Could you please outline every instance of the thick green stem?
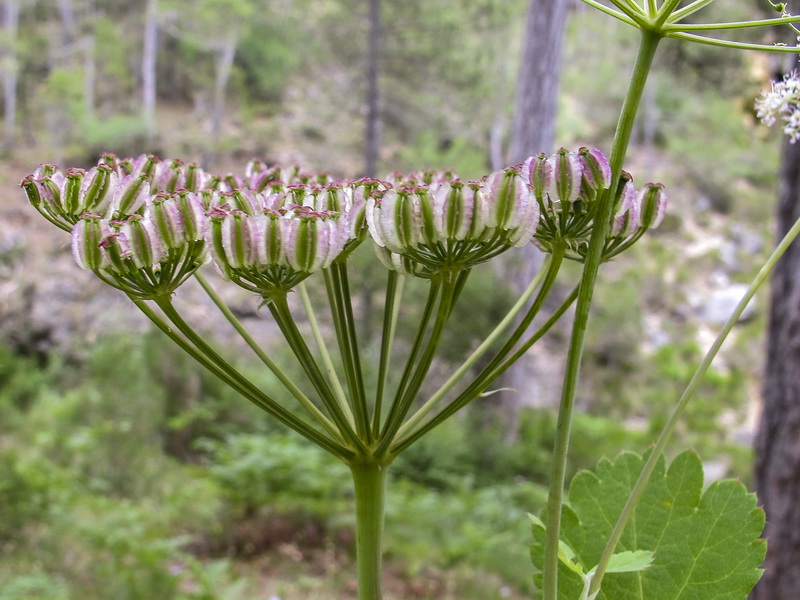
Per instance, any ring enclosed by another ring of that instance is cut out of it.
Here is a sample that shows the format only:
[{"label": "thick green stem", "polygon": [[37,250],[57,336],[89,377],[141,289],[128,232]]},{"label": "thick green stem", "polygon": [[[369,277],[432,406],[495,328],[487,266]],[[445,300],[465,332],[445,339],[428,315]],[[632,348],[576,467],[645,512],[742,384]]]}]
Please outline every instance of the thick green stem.
[{"label": "thick green stem", "polygon": [[563,497],[569,441],[578,379],[593,292],[613,211],[613,194],[609,191],[617,189],[622,166],[627,150],[636,114],[660,39],[660,35],[643,29],[640,47],[619,121],[611,154],[612,183],[601,195],[581,281],[569,349],[557,426],[547,507],[547,530],[543,571],[543,600],[556,600],[558,595],[558,555]]},{"label": "thick green stem", "polygon": [[351,463],[350,467],[354,483],[356,506],[356,553],[358,577],[358,600],[380,600],[382,596],[381,576],[382,570],[382,537],[384,524],[385,496],[388,465],[368,459],[363,461],[356,460]]}]

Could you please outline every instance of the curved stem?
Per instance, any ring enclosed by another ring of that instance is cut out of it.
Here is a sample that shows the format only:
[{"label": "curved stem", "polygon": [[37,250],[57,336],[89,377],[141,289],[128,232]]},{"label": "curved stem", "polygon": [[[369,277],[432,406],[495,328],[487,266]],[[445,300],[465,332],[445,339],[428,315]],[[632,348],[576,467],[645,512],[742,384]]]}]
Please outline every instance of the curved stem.
[{"label": "curved stem", "polygon": [[579,286],[576,286],[559,307],[541,327],[512,354],[507,357],[497,368],[490,377],[494,380],[504,372],[514,363],[559,320],[566,311],[575,301],[578,296]]},{"label": "curved stem", "polygon": [[547,505],[547,525],[544,554],[543,577],[543,600],[557,600],[558,580],[558,557],[563,497],[569,441],[578,379],[593,292],[613,211],[613,194],[609,191],[617,189],[622,166],[627,150],[636,114],[661,36],[643,29],[640,46],[616,132],[610,160],[612,179],[610,186],[601,194],[580,285],[565,374],[553,453],[553,461]]},{"label": "curved stem", "polygon": [[381,458],[387,452],[413,403],[422,385],[431,365],[445,326],[451,313],[455,301],[463,287],[465,279],[459,275],[454,280],[449,277],[445,280],[435,321],[425,349],[407,387],[396,397],[393,408],[397,409],[394,413],[392,421],[388,421],[382,433],[380,442],[374,455]]},{"label": "curved stem", "polygon": [[425,334],[432,315],[441,286],[440,282],[435,281],[431,281],[428,297],[423,312],[418,329],[409,354],[407,358],[405,367],[399,383],[391,406],[380,436],[381,440],[385,438],[385,432],[394,427],[393,423],[398,419],[397,415],[400,407],[400,400],[403,396],[404,391],[412,374],[414,365],[418,354],[422,346]]},{"label": "curved stem", "polygon": [[642,8],[638,5],[632,0],[610,0],[611,3],[626,14],[630,16],[636,16],[640,19],[644,14]]},{"label": "curved stem", "polygon": [[403,425],[397,432],[397,437],[401,438],[413,429],[462,379],[473,366],[499,338],[505,330],[513,321],[528,302],[533,293],[542,281],[546,272],[551,272],[550,268],[553,260],[552,256],[548,255],[542,269],[539,270],[527,288],[501,321],[476,349],[453,374]]},{"label": "curved stem", "polygon": [[207,355],[186,339],[180,336],[153,311],[144,301],[131,297],[135,305],[166,335],[187,354],[226,384],[258,407],[320,447],[343,460],[347,461],[354,456],[352,450],[329,438],[302,421],[265,394],[224,361],[217,361],[215,354]]},{"label": "curved stem", "polygon": [[576,299],[578,291],[577,286],[570,295],[539,329],[513,354],[508,357],[494,370],[486,374],[483,382],[473,390],[465,390],[452,402],[433,418],[415,431],[407,431],[403,437],[396,435],[396,441],[389,451],[395,456],[475,399],[481,396],[482,390],[501,375],[523,354],[537,341],[543,337],[561,317]]},{"label": "curved stem", "polygon": [[666,32],[675,31],[687,32],[690,31],[705,31],[748,28],[787,24],[800,22],[800,16],[791,16],[750,21],[698,24],[684,24],[668,25],[663,28]]},{"label": "curved stem", "polygon": [[396,328],[404,280],[396,271],[390,270],[388,274],[380,354],[372,427],[373,437],[377,437],[380,432],[384,394],[394,336]]},{"label": "curved stem", "polygon": [[498,353],[484,370],[484,372],[490,372],[495,369],[498,364],[505,359],[527,330],[541,309],[555,282],[556,277],[562,265],[567,249],[565,244],[555,244],[546,267],[544,280],[535,300],[515,330]]},{"label": "curved stem", "polygon": [[666,35],[671,38],[684,40],[714,46],[744,50],[751,50],[780,53],[790,53],[795,54],[799,51],[796,46],[778,45],[771,45],[752,43],[747,43],[731,41],[685,33],[676,33],[672,32]]},{"label": "curved stem", "polygon": [[656,18],[653,24],[655,29],[661,30],[664,24],[675,11],[675,10],[682,0],[664,0],[664,4],[657,10]]},{"label": "curved stem", "polygon": [[595,8],[631,26],[636,26],[636,22],[625,13],[616,11],[594,0],[581,0],[586,4]]},{"label": "curved stem", "polygon": [[757,291],[773,271],[778,261],[792,243],[800,234],[800,221],[799,219],[781,241],[757,275],[725,324],[695,372],[665,425],[616,523],[595,570],[590,589],[590,595],[600,589],[602,580],[611,557],[638,502],[661,455],[664,451],[668,440],[681,418],[686,407],[696,391],[700,383],[726,339]]},{"label": "curved stem", "polygon": [[334,317],[334,323],[349,391],[356,429],[359,436],[369,445],[372,435],[370,428],[359,350],[348,279],[346,262],[333,262],[330,268],[324,271],[325,280]]},{"label": "curved stem", "polygon": [[251,336],[210,284],[201,274],[196,272],[195,277],[210,298],[237,332],[263,363],[281,382],[298,401],[312,416],[318,422],[328,431],[341,441],[344,442],[337,428],[276,364],[264,351]]},{"label": "curved stem", "polygon": [[340,381],[320,329],[304,282],[301,282],[296,288],[298,291],[311,327],[313,335],[324,364],[325,368],[333,387],[333,391],[338,403],[348,422],[353,428],[355,425],[355,421]]},{"label": "curved stem", "polygon": [[683,8],[672,13],[669,18],[669,22],[677,22],[690,15],[700,10],[716,0],[695,0],[695,1]]},{"label": "curved stem", "polygon": [[366,450],[364,443],[357,435],[348,422],[326,380],[298,329],[289,309],[288,303],[285,295],[276,295],[269,300],[267,305],[284,336],[329,413],[331,418],[344,438],[356,448],[362,452]]}]

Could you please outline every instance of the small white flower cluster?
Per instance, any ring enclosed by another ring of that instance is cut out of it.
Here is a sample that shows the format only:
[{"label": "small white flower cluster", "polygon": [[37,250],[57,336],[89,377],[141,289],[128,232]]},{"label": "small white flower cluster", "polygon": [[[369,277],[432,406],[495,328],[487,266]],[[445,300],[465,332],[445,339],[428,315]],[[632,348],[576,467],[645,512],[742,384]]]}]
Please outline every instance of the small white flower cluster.
[{"label": "small white flower cluster", "polygon": [[783,131],[790,139],[790,143],[795,143],[800,137],[800,75],[794,71],[778,82],[772,82],[772,91],[762,91],[761,96],[756,101],[755,105],[757,116],[765,125],[770,126],[774,125],[777,119],[781,118],[784,123]]}]

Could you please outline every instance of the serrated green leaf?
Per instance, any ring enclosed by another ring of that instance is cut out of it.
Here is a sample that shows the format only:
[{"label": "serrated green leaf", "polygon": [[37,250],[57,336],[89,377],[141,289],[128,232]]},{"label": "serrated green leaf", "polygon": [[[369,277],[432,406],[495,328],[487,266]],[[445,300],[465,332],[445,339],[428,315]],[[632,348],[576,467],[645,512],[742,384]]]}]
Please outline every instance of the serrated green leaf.
[{"label": "serrated green leaf", "polygon": [[654,558],[654,553],[650,551],[641,550],[637,551],[626,551],[613,554],[606,568],[606,573],[615,573],[634,572],[646,570],[652,565]]},{"label": "serrated green leaf", "polygon": [[[654,553],[652,565],[646,571],[607,573],[598,600],[744,600],[760,576],[760,565],[764,558],[765,542],[759,538],[764,526],[764,513],[756,505],[755,495],[749,493],[741,483],[730,480],[714,483],[703,493],[702,462],[694,452],[685,452],[676,458],[667,470],[661,458],[617,548],[618,552],[646,550]],[[606,541],[646,460],[632,453],[623,453],[612,462],[604,459],[599,462],[594,473],[586,471],[575,475],[569,490],[569,507],[565,507],[562,523],[562,538],[576,553],[575,562],[584,566],[597,564]],[[559,569],[560,599],[577,598],[580,593],[580,578],[565,568]],[[544,534],[540,528],[532,552],[535,565],[540,568]]]}]

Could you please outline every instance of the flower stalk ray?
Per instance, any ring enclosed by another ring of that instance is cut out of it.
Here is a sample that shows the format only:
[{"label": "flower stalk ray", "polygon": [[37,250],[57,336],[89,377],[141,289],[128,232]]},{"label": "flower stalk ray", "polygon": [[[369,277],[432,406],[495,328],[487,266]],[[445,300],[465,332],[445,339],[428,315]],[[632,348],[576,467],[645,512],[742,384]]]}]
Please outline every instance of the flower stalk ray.
[{"label": "flower stalk ray", "polygon": [[796,48],[779,44],[772,45],[742,42],[700,35],[691,32],[719,31],[788,25],[800,34],[800,30],[794,24],[800,22],[800,16],[788,15],[783,4],[777,4],[767,0],[772,7],[782,13],[781,17],[757,19],[749,21],[710,23],[681,23],[681,21],[708,6],[717,0],[697,0],[679,9],[680,0],[666,0],[659,8],[657,0],[645,0],[644,7],[631,0],[609,0],[617,10],[609,7],[597,0],[581,0],[586,4],[625,23],[643,31],[649,31],[661,37],[668,37],[690,42],[742,50],[751,50],[782,53],[797,53]]}]

